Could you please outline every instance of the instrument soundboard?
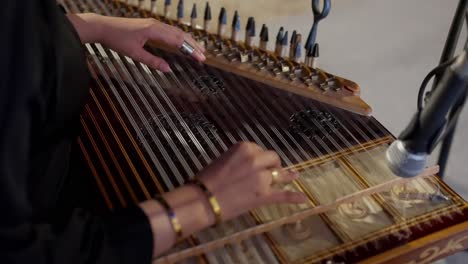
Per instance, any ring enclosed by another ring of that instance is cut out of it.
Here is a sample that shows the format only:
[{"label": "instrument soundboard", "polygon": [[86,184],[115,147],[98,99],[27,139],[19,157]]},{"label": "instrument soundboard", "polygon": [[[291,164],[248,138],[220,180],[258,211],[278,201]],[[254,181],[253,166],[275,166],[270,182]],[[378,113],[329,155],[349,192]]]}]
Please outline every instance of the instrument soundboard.
[{"label": "instrument soundboard", "polygon": [[301,205],[274,205],[258,209],[214,228],[207,229],[180,243],[165,255],[155,259],[153,263],[338,263],[428,263],[467,247],[468,204],[436,176],[437,167],[428,168],[424,174],[409,180],[394,176],[386,166],[385,151],[394,138],[370,113],[370,108],[359,96],[359,86],[353,82],[320,69],[284,50],[271,52],[256,46],[251,40],[241,42],[235,37],[226,38],[226,29],[219,26],[217,33],[210,32],[207,22],[203,28],[166,17],[171,5],[165,5],[165,12],[158,12],[152,2],[142,1],[133,5],[117,1],[91,0],[63,0],[64,7],[71,12],[93,12],[109,15],[131,17],[152,17],[191,33],[207,50],[207,61],[203,65],[156,43],[150,43],[147,49],[171,64],[172,72],[162,73],[96,43],[85,45],[90,70],[93,77],[89,100],[81,116],[83,132],[78,141],[103,200],[110,210],[150,199],[157,193],[167,192],[185,183],[232,145],[241,141],[252,141],[267,149],[275,150],[282,159],[283,166],[300,172],[300,178],[280,188],[304,192],[310,201]]}]

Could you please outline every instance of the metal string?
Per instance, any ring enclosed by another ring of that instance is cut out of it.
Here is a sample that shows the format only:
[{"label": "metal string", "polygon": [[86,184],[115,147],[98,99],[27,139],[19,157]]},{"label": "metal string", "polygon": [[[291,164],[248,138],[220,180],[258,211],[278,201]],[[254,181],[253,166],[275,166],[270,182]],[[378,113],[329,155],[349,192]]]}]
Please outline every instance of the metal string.
[{"label": "metal string", "polygon": [[[130,195],[131,198],[134,203],[138,202],[137,196],[136,196],[134,191],[131,187],[127,178],[115,156],[112,151],[109,144],[100,127],[100,126],[96,120],[93,113],[88,105],[85,105],[85,110],[88,115],[91,119],[98,132],[99,136],[103,142],[108,153],[110,153],[111,159],[117,170],[120,177],[124,183],[125,186]],[[93,94],[91,90],[90,93],[92,93],[92,97],[94,98],[94,92]],[[108,125],[110,129],[112,129],[110,125],[107,123]],[[84,123],[83,126],[86,126],[86,123]],[[106,122],[108,122],[107,117],[106,118]]]},{"label": "metal string", "polygon": [[[151,126],[150,127],[147,121],[134,99],[126,85],[122,80],[114,65],[110,60],[106,53],[100,44],[95,44],[101,55],[106,59],[106,63],[111,72],[114,79],[118,81],[120,87],[120,91],[123,91],[126,97],[130,102],[132,109],[136,111],[138,116],[140,120],[144,125],[150,134],[151,138],[157,145],[159,150],[163,156],[167,164],[170,166],[171,170],[176,177],[182,177],[179,171],[176,167],[166,150],[163,146],[159,139],[155,134]],[[125,103],[122,99],[120,95],[118,90],[112,84],[111,88],[113,92],[123,109],[126,115],[138,137],[143,146],[153,162],[157,166],[159,166],[161,176],[162,175],[167,175],[165,169],[161,166],[159,161],[142,132],[138,126],[137,122],[132,116]],[[166,180],[165,183],[171,185],[170,181]],[[102,74],[105,73],[101,71]],[[160,128],[163,130],[165,128]]]},{"label": "metal string", "polygon": [[[163,135],[165,136],[167,141],[172,149],[176,155],[178,159],[181,159],[182,164],[188,175],[193,175],[193,171],[183,157],[180,151],[171,143],[172,139],[167,130],[162,124],[157,115],[152,108],[147,100],[142,93],[139,86],[135,82],[125,67],[116,53],[112,52],[121,68],[128,77],[132,86],[134,87],[140,99],[144,103],[145,107],[149,112],[151,119],[155,121],[159,129],[163,131]],[[169,125],[179,141],[187,152],[198,169],[202,168],[201,164],[195,156],[193,152],[188,146],[188,142],[183,138],[182,134],[178,129],[170,117],[168,113],[164,110],[160,104],[159,100],[155,96],[151,97],[151,98],[158,108],[162,114],[167,120]],[[146,82],[143,83],[141,75],[135,74],[139,81],[146,89],[151,95],[150,90]],[[184,119],[178,122],[185,123]],[[145,118],[144,122],[146,123],[147,119]],[[192,137],[192,140],[198,141]],[[188,130],[189,135],[192,133]],[[135,107],[139,107],[137,104]],[[134,72],[136,72],[134,68]]]},{"label": "metal string", "polygon": [[[176,87],[183,90],[187,89],[180,81],[175,74],[171,74],[172,79],[178,83],[178,84]],[[262,241],[258,241],[259,237],[255,236],[253,241],[257,241],[260,245],[262,245],[266,242]],[[163,75],[158,72],[158,73],[162,79],[166,79],[166,84],[169,84],[168,80],[167,80],[165,75]],[[193,85],[191,82],[187,82],[191,88],[192,89],[194,89]],[[236,141],[232,138],[234,137],[230,137],[232,140],[232,144],[236,143]],[[272,258],[271,252],[269,250],[267,255],[271,256],[270,259]],[[238,225],[239,224],[235,223],[239,220],[234,220],[234,225]],[[222,130],[224,131],[228,131],[230,130],[224,129]],[[244,137],[246,141],[246,137],[244,135]],[[221,139],[218,138],[222,143]],[[223,150],[228,150],[226,149],[225,149]],[[167,85],[166,87],[168,87]]]},{"label": "metal string", "polygon": [[258,123],[258,122],[259,121],[255,122]]},{"label": "metal string", "polygon": [[[211,160],[206,151],[203,147],[201,143],[196,137],[194,133],[190,129],[185,120],[184,121],[177,109],[171,100],[164,91],[161,85],[157,82],[152,74],[148,69],[146,65],[141,64],[139,65],[143,65],[146,77],[150,79],[151,83],[157,88],[158,93],[163,99],[166,104],[169,108],[169,110],[164,109],[164,107],[157,98],[156,94],[154,92],[151,88],[149,83],[144,80],[146,90],[150,96],[152,101],[153,100],[157,103],[158,109],[161,113],[169,112],[175,115],[179,122],[183,125],[184,129],[187,133],[194,144],[202,155],[206,163],[209,163]],[[196,127],[197,131],[201,134],[203,138],[210,148],[215,155],[220,155],[220,153],[214,146],[214,145],[204,131],[200,127]],[[142,78],[143,73],[140,73],[139,69],[135,68],[134,71]],[[202,167],[198,161],[197,168],[201,171]],[[126,59],[133,65],[135,65],[133,61],[129,58]],[[159,74],[164,75],[162,73],[158,71]]]},{"label": "metal string", "polygon": [[[237,222],[237,220],[236,220],[233,222],[236,227],[238,230],[242,230]],[[218,152],[219,155],[219,152],[215,149],[213,144],[208,144],[212,147],[212,151],[214,152]],[[252,241],[248,240],[244,242],[251,245],[251,242]],[[225,259],[226,262],[230,263],[231,262],[228,258],[227,260]],[[216,232],[216,230],[212,230],[208,233]],[[205,139],[209,139],[208,138],[205,133]],[[169,105],[173,104],[169,101],[168,104]],[[161,111],[166,111],[163,109],[158,109]],[[176,111],[174,105],[173,107],[174,111]],[[162,75],[159,71],[158,73]],[[178,182],[181,184],[182,184],[182,182]],[[203,132],[204,133],[202,129],[201,132]],[[218,232],[218,236],[220,235]],[[258,255],[257,253],[257,257],[258,259]],[[160,87],[159,83],[158,86]],[[128,59],[129,61],[131,60],[129,59]],[[153,80],[154,82],[154,79]],[[164,95],[165,97],[165,94]]]},{"label": "metal string", "polygon": [[[176,111],[175,112],[176,114]],[[222,141],[221,140],[221,142],[222,142]]]},{"label": "metal string", "polygon": [[[163,76],[162,74],[161,76]],[[159,73],[159,72],[158,71],[158,73]]]},{"label": "metal string", "polygon": [[[127,118],[130,122],[135,131],[140,138],[143,146],[150,156],[151,159],[158,170],[164,175],[166,174],[165,170],[160,164],[156,157],[149,151],[150,149],[149,145],[146,141],[136,125],[136,121],[134,120],[125,104],[117,91],[116,87],[114,85],[107,74],[92,47],[92,44],[86,44],[85,46],[90,54],[91,54],[94,62],[102,76],[106,81],[108,83],[109,87],[119,103],[120,106],[124,112]],[[78,12],[78,8],[74,2],[67,2],[71,5],[71,9]],[[83,4],[81,6],[84,10],[82,11],[87,11],[87,6]],[[158,185],[156,180],[153,176],[152,178],[156,185]],[[107,58],[106,60],[107,64],[109,60],[105,54],[103,58]],[[145,189],[142,189],[145,194]]]},{"label": "metal string", "polygon": [[[279,138],[283,137],[279,135],[279,133],[280,132],[274,131],[278,138]],[[333,142],[336,147],[337,145],[335,144],[337,144],[335,140],[334,142]],[[341,137],[340,137],[342,140],[346,141],[346,139],[345,139]],[[343,125],[340,121],[340,125],[343,126],[345,125]],[[347,145],[350,146],[349,142],[347,142]],[[262,133],[265,132],[266,134],[266,131],[261,131]],[[339,143],[338,146],[339,147],[341,148],[341,146],[339,146]],[[286,147],[290,148],[290,146],[288,146]],[[323,143],[324,144],[323,140],[321,143]],[[326,135],[326,131],[324,134]],[[318,126],[321,127],[321,125]],[[324,131],[323,128],[322,131]],[[347,130],[348,132],[350,131],[348,130]],[[290,151],[292,150],[290,149],[289,149]],[[332,150],[328,149],[329,150],[331,151]],[[294,153],[293,151],[292,153]],[[284,141],[284,138],[283,139]],[[296,158],[297,160],[297,157]]]},{"label": "metal string", "polygon": [[[222,104],[226,105],[227,108],[230,108],[226,111],[230,110],[231,114],[236,116],[236,118],[253,138],[255,139],[256,143],[261,145],[262,147],[266,148],[266,145],[260,139],[249,124],[242,122],[242,120],[245,120],[236,109],[230,100],[221,92],[217,98],[222,97]],[[241,108],[242,112],[253,122],[253,126],[259,130],[263,136],[269,143],[277,152],[283,159],[287,164],[293,164],[289,159],[274,141],[264,128],[259,125],[257,120],[252,119],[252,118],[245,110],[244,106],[238,102],[236,98],[234,98],[238,104]],[[179,72],[183,75],[186,75],[183,69],[178,60],[172,57],[171,59],[174,59],[174,63]],[[192,77],[197,76],[197,74],[193,72],[191,68],[186,69],[192,73]],[[217,102],[218,110],[221,110],[220,105],[221,103]],[[188,76],[187,81],[191,79]],[[226,89],[227,92],[231,89]],[[247,141],[247,138],[243,139]]]}]

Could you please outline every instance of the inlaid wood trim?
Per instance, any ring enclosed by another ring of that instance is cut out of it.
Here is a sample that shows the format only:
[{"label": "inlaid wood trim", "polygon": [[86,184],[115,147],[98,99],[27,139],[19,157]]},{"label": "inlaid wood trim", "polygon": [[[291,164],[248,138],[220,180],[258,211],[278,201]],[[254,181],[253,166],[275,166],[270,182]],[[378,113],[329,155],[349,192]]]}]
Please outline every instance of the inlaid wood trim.
[{"label": "inlaid wood trim", "polygon": [[437,260],[468,248],[468,221],[456,225],[434,233],[419,239],[413,241],[389,251],[362,261],[361,264],[388,264],[395,263],[418,264],[422,264],[431,263]]}]

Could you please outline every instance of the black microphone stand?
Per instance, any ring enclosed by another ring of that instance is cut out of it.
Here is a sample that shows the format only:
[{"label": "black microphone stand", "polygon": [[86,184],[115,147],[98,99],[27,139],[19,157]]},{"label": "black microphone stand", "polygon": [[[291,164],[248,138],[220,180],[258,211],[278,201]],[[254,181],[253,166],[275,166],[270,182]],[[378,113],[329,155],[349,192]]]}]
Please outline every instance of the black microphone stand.
[{"label": "black microphone stand", "polygon": [[[468,17],[467,8],[468,0],[460,0],[453,18],[442,54],[440,60],[440,64],[448,61],[453,58],[458,43],[461,30],[465,19],[468,26]],[[447,164],[454,136],[459,114],[466,100],[467,94],[463,95],[451,110],[448,116],[450,121],[452,119],[452,124],[445,133],[439,154],[438,163],[440,167],[439,177],[444,177]],[[429,97],[431,93],[436,88],[441,76],[443,76],[443,73],[436,76],[433,83],[432,91],[425,95]],[[465,44],[465,49],[467,48],[468,40]]]}]

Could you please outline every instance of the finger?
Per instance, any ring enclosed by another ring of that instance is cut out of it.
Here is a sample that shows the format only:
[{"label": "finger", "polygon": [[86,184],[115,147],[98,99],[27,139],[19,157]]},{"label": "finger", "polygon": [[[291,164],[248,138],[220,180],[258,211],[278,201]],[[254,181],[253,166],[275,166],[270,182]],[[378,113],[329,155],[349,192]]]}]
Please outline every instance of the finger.
[{"label": "finger", "polygon": [[[295,171],[289,170],[279,169],[281,170],[275,170],[276,169],[272,170],[271,169],[272,183],[272,184],[283,183],[288,183],[298,178],[299,177],[299,173]],[[275,178],[274,173],[275,171],[278,173],[276,177]]]},{"label": "finger", "polygon": [[291,191],[279,191],[279,190],[271,193],[269,197],[267,199],[267,203],[305,203],[308,201],[307,197],[304,193]]},{"label": "finger", "polygon": [[[252,157],[252,169],[268,169],[270,168],[280,170],[281,166],[281,160],[277,153],[273,151],[261,151],[254,157]],[[249,158],[251,157],[246,157]]]},{"label": "finger", "polygon": [[141,48],[132,56],[133,58],[134,59],[151,67],[155,69],[159,70],[163,72],[169,72],[172,70],[171,69],[168,63],[163,59],[156,56],[155,56],[142,48]]},{"label": "finger", "polygon": [[191,41],[191,43],[193,43],[196,49],[197,49],[203,53],[207,52],[206,51],[205,47],[193,38],[192,34],[188,33],[184,33],[186,34],[186,41],[187,39]]},{"label": "finger", "polygon": [[189,34],[185,34],[186,36],[184,40],[186,42],[192,47],[194,48],[194,50],[191,55],[192,57],[198,61],[202,61],[206,60],[206,58],[204,54],[204,49],[202,49],[201,45],[198,44]]},{"label": "finger", "polygon": [[257,174],[256,177],[258,177],[257,182],[257,186],[256,190],[257,196],[268,196],[271,194],[272,190],[273,177],[272,176],[271,171],[266,170]]},{"label": "finger", "polygon": [[175,27],[162,23],[158,23],[148,29],[148,35],[147,37],[153,40],[159,40],[165,43],[170,46],[174,47],[178,49],[181,47],[183,42],[186,41],[195,49],[191,56],[195,59],[199,61],[204,61],[206,58],[203,51],[195,40],[181,30]]}]

